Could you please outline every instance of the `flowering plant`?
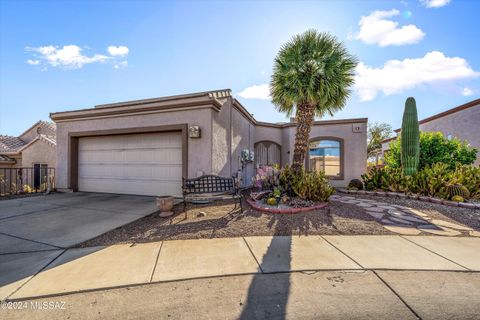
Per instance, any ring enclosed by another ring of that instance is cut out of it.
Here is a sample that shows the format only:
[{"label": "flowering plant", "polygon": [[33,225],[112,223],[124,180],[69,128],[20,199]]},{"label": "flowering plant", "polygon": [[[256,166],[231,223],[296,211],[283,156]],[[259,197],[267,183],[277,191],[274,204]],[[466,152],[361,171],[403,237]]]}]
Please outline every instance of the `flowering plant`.
[{"label": "flowering plant", "polygon": [[280,183],[280,174],[281,170],[275,166],[262,166],[257,169],[256,175],[253,178],[253,185],[257,188],[261,190],[267,189],[272,190],[276,187],[279,187]]}]

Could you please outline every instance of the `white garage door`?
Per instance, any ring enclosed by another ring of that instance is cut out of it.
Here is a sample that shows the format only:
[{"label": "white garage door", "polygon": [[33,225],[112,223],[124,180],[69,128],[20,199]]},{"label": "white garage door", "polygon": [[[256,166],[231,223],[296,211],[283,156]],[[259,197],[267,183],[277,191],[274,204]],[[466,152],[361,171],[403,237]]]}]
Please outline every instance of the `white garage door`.
[{"label": "white garage door", "polygon": [[85,137],[79,138],[78,153],[78,186],[80,191],[114,193],[157,196],[158,195],[172,195],[177,196],[181,195],[182,163],[182,140],[181,133],[155,133]]}]

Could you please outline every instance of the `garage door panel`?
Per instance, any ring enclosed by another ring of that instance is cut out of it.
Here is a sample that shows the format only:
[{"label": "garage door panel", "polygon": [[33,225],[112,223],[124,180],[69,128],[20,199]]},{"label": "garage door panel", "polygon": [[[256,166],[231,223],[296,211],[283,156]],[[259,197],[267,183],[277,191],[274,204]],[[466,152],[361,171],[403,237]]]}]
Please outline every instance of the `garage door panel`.
[{"label": "garage door panel", "polygon": [[142,180],[129,181],[135,185],[134,190],[126,189],[125,180],[123,180],[116,184],[111,184],[111,181],[100,179],[84,179],[79,187],[82,190],[87,190],[90,192],[106,192],[107,189],[109,193],[127,194],[146,195],[150,196],[155,195],[176,195],[181,188],[181,181],[140,181]]},{"label": "garage door panel", "polygon": [[[79,173],[80,180],[88,178],[91,179],[97,178],[108,179],[127,179],[132,180],[137,179],[150,178],[154,177],[158,180],[163,180],[167,179],[172,180],[181,181],[182,173],[182,165],[168,165],[164,166],[160,165],[152,165],[140,166],[132,164],[116,164],[114,165],[90,165],[86,166],[82,165],[80,168]],[[129,168],[133,166],[135,168]]]},{"label": "garage door panel", "polygon": [[[79,163],[98,164],[98,165],[105,164],[127,163],[150,164],[177,164],[182,161],[182,149],[177,147],[178,148],[148,149],[144,149],[114,150],[86,150],[79,152]],[[138,157],[139,153],[141,153],[142,157]]]},{"label": "garage door panel", "polygon": [[182,160],[182,138],[180,133],[150,133],[146,134],[117,135],[109,136],[79,138],[79,171],[78,183],[80,191],[103,192],[149,195],[181,195]]}]

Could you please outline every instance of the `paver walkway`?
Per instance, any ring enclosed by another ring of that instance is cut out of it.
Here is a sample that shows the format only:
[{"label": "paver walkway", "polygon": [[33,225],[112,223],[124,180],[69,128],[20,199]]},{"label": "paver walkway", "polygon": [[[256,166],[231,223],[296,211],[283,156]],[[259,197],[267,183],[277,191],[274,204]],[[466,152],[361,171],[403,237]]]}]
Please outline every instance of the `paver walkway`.
[{"label": "paver walkway", "polygon": [[353,204],[362,207],[367,213],[378,221],[386,229],[392,232],[403,235],[419,235],[422,231],[429,233],[442,236],[460,236],[462,231],[468,232],[470,236],[480,237],[480,233],[467,226],[438,219],[433,219],[421,211],[405,206],[390,204],[379,201],[369,199],[357,198],[352,196],[332,195],[331,199],[342,203]]},{"label": "paver walkway", "polygon": [[[364,270],[428,270],[480,272],[480,239],[471,237],[455,237],[375,236],[284,236],[280,237],[256,237],[166,241],[141,244],[114,245],[107,247],[77,248],[65,250],[38,251],[35,257],[21,253],[0,255],[0,300],[7,299],[11,300],[47,296],[148,283],[221,276],[303,271]],[[22,274],[18,275],[19,265],[28,265],[29,269],[22,268]]]}]

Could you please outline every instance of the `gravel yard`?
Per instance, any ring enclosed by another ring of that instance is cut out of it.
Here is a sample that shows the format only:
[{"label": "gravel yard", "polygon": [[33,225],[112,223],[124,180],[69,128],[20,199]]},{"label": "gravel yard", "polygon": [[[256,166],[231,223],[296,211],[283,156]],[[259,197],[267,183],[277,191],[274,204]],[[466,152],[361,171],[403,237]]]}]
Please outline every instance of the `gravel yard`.
[{"label": "gravel yard", "polygon": [[[188,204],[188,217],[185,221],[182,204],[174,206],[174,216],[170,218],[162,218],[155,213],[78,245],[78,247],[85,247],[123,243],[137,243],[166,240],[271,235],[391,235],[396,234],[386,229],[378,220],[366,213],[365,209],[357,205],[332,200],[328,208],[305,213],[291,214],[278,214],[264,213],[253,210],[244,203],[244,213],[239,210],[232,211],[234,207],[233,201],[218,201],[201,205]],[[480,227],[480,211],[446,206],[406,199],[361,195],[354,198],[371,199],[377,201],[409,207],[420,210],[433,218],[463,224],[479,231]],[[432,235],[422,231],[421,235]]]}]

